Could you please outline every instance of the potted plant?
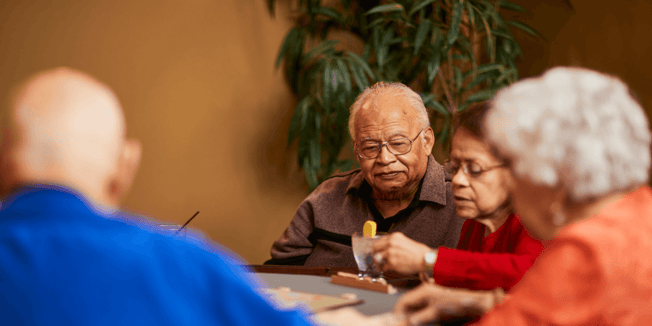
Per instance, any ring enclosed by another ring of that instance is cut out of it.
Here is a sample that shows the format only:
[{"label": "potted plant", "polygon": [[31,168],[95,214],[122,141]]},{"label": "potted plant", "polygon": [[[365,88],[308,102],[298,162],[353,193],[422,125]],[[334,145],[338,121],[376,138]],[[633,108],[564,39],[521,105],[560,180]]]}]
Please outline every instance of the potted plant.
[{"label": "potted plant", "polygon": [[[504,19],[503,11],[526,12],[521,6],[502,0],[397,0],[353,1],[294,0],[291,5],[295,25],[287,34],[278,54],[277,67],[283,63],[285,75],[292,90],[298,97],[288,136],[288,144],[298,141],[298,165],[303,169],[309,186],[313,189],[334,172],[348,170],[355,164],[351,154],[341,153],[348,141],[348,119],[349,107],[363,90],[377,81],[400,81],[420,93],[429,112],[437,140],[446,148],[450,139],[450,124],[453,112],[465,109],[471,103],[491,98],[498,89],[519,79],[515,61],[521,54],[520,46],[513,36],[511,28],[516,28],[534,36],[540,36],[535,30],[520,21]],[[362,45],[357,49],[343,47],[332,36],[334,32],[356,38]],[[268,0],[269,8],[273,15],[276,1]]]}]

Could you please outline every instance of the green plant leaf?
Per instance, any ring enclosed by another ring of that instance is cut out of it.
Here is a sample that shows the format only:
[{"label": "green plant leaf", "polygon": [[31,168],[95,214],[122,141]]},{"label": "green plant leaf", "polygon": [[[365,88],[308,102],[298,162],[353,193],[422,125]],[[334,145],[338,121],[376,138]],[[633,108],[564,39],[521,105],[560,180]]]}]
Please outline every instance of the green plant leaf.
[{"label": "green plant leaf", "polygon": [[310,149],[309,148],[311,165],[316,169],[314,170],[318,170],[321,164],[321,147],[317,137],[311,142]]},{"label": "green plant leaf", "polygon": [[317,159],[315,162],[313,159],[313,163],[317,163],[318,165],[314,167],[320,168],[319,167],[319,162],[321,161],[321,157],[320,155],[321,151],[321,147],[319,141],[320,136],[322,135],[321,131],[322,127],[322,115],[320,114],[315,114],[314,117],[314,131],[313,135],[315,135],[315,139],[314,143],[316,143],[317,149]]},{"label": "green plant leaf", "polygon": [[344,22],[341,14],[337,11],[332,8],[322,6],[315,8],[313,11],[314,14],[318,14],[329,17],[336,21],[336,22],[341,24]]},{"label": "green plant leaf", "polygon": [[[372,29],[371,38],[371,42],[370,51],[371,53],[371,49],[377,50],[380,46],[381,38],[381,33],[382,29],[378,27],[376,27]],[[369,59],[368,57],[365,59]]]},{"label": "green plant leaf", "polygon": [[444,116],[450,116],[451,113],[450,112],[445,106],[438,101],[434,101],[434,99],[432,102],[434,110]]},{"label": "green plant leaf", "polygon": [[423,102],[426,107],[430,106],[430,101],[431,103],[434,99],[436,95],[431,93],[419,93],[419,94],[421,97]]},{"label": "green plant leaf", "polygon": [[443,127],[437,138],[438,139],[440,143],[445,144],[448,142],[450,126],[451,126],[450,121],[446,121],[446,122]]},{"label": "green plant leaf", "polygon": [[340,42],[337,40],[328,40],[321,43],[315,47],[309,50],[304,56],[305,63],[309,62],[311,60],[317,55],[321,54],[327,51],[328,50],[330,50],[334,52],[334,46]]},{"label": "green plant leaf", "polygon": [[437,49],[433,58],[433,59],[428,62],[427,67],[427,80],[429,85],[432,85],[436,76],[439,72],[440,63],[441,57],[441,53]]},{"label": "green plant leaf", "polygon": [[452,16],[447,42],[450,45],[454,44],[457,39],[459,32],[461,22],[462,12],[463,7],[462,0],[454,0],[452,12]]},{"label": "green plant leaf", "polygon": [[475,24],[475,16],[473,6],[472,6],[470,1],[465,1],[466,9],[467,16],[470,23]]},{"label": "green plant leaf", "polygon": [[546,40],[544,36],[530,26],[522,22],[513,20],[515,21],[507,21],[507,24],[519,29],[523,31],[532,36],[538,37],[544,40]]},{"label": "green plant leaf", "polygon": [[503,51],[505,55],[503,56],[507,57],[511,57],[512,55],[512,50],[510,42],[501,42],[502,44],[502,51]]},{"label": "green plant leaf", "polygon": [[294,112],[289,128],[289,132],[288,137],[287,146],[290,146],[291,144],[298,135],[297,133],[299,125],[300,120],[302,120],[304,116],[310,101],[310,97],[305,97],[296,105]]},{"label": "green plant leaf", "polygon": [[305,131],[308,127],[308,120],[309,118],[312,114],[312,110],[310,110],[310,107],[307,102],[305,105],[301,107],[301,115],[299,129],[301,134],[305,136]]},{"label": "green plant leaf", "polygon": [[430,28],[431,21],[427,19],[426,18],[419,26],[415,37],[414,46],[414,50],[413,55],[417,55],[417,54],[429,32]]},{"label": "green plant leaf", "polygon": [[381,71],[383,70],[383,66],[385,65],[390,43],[394,33],[394,28],[386,28],[382,36],[382,39],[379,40],[379,43],[375,50],[376,50],[376,55],[377,63]]},{"label": "green plant leaf", "polygon": [[345,59],[349,65],[349,68],[355,81],[358,88],[361,92],[367,87],[368,87],[367,79],[364,74],[364,73],[360,67],[358,67],[356,63],[349,57]]},{"label": "green plant leaf", "polygon": [[[311,20],[314,19],[313,8],[313,0],[306,0],[306,13],[310,16]],[[311,22],[312,24],[312,21]]]},{"label": "green plant leaf", "polygon": [[331,63],[328,61],[326,61],[322,76],[323,78],[323,90],[322,94],[323,104],[325,108],[330,108],[331,102],[330,104],[331,98],[331,89],[333,89],[332,85],[334,84],[332,71],[331,70]]},{"label": "green plant leaf", "polygon": [[412,16],[413,14],[417,12],[436,1],[437,0],[426,0],[415,4],[409,11],[408,14],[408,16]]},{"label": "green plant leaf", "polygon": [[499,70],[503,69],[503,65],[501,64],[484,64],[478,66],[476,71],[477,75],[480,75],[486,72],[494,70]]},{"label": "green plant leaf", "polygon": [[388,22],[388,20],[385,16],[381,16],[383,17],[380,17],[371,22],[367,27],[370,28],[370,29],[383,24],[386,22]]},{"label": "green plant leaf", "polygon": [[348,9],[350,8],[351,4],[352,1],[350,0],[340,0],[341,5],[345,8]]},{"label": "green plant leaf", "polygon": [[468,84],[463,87],[462,92],[465,92],[474,89],[474,87],[495,77],[496,74],[490,74],[484,73],[486,74],[475,75],[477,76],[468,83]]},{"label": "green plant leaf", "polygon": [[275,11],[274,12],[275,4],[275,0],[268,0],[268,9],[272,17],[274,17]]},{"label": "green plant leaf", "polygon": [[350,57],[362,68],[364,72],[368,74],[368,76],[372,78],[372,82],[373,80],[374,74],[373,72],[366,61],[365,61],[356,54],[352,52],[349,52]]},{"label": "green plant leaf", "polygon": [[282,44],[278,55],[277,58],[275,66],[278,67],[285,57],[288,47],[292,44],[296,43],[295,40],[299,34],[298,29],[299,31],[299,27],[293,27],[288,33],[284,39],[283,43]]},{"label": "green plant leaf", "polygon": [[491,31],[492,35],[498,36],[512,40],[513,40],[513,37],[510,33],[503,30],[499,30],[493,29]]},{"label": "green plant leaf", "polygon": [[518,72],[517,68],[513,67],[515,68],[508,68],[503,70],[501,74],[496,80],[497,83],[503,83],[507,84],[510,83],[518,78]]},{"label": "green plant leaf", "polygon": [[454,73],[454,82],[456,90],[456,93],[460,93],[460,91],[462,87],[462,82],[463,80],[461,70],[456,66],[453,67]]},{"label": "green plant leaf", "polygon": [[349,72],[346,65],[342,59],[337,57],[336,62],[339,69],[339,73],[342,79],[342,80],[346,94],[345,95],[352,93],[352,85]]},{"label": "green plant leaf", "polygon": [[466,103],[472,103],[482,101],[489,100],[494,96],[497,91],[497,89],[484,89],[486,90],[481,90],[471,95],[467,98]]},{"label": "green plant leaf", "polygon": [[400,12],[404,12],[404,7],[399,4],[395,3],[393,4],[389,4],[379,5],[366,12],[365,15],[368,15],[376,13]]},{"label": "green plant leaf", "polygon": [[365,46],[362,55],[362,60],[364,60],[364,62],[368,62],[369,59],[371,54],[373,44],[372,42],[368,42]]},{"label": "green plant leaf", "polygon": [[500,8],[503,9],[519,12],[524,13],[528,13],[528,11],[524,8],[521,6],[514,3],[503,0],[500,3]]},{"label": "green plant leaf", "polygon": [[306,182],[307,181],[310,188],[312,189],[316,188],[319,184],[317,177],[317,173],[316,169],[312,167],[310,163],[309,158],[308,156],[305,156],[303,162],[303,167],[306,178]]}]

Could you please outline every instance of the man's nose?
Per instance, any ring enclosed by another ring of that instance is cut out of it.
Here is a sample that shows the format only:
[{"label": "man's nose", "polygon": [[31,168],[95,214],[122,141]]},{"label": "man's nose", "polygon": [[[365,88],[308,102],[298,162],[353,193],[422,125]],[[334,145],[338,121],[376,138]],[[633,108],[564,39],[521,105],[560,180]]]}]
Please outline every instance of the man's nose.
[{"label": "man's nose", "polygon": [[396,161],[396,156],[389,151],[388,144],[383,144],[380,149],[380,152],[376,160],[381,162],[379,163],[385,164],[385,165],[393,162]]}]

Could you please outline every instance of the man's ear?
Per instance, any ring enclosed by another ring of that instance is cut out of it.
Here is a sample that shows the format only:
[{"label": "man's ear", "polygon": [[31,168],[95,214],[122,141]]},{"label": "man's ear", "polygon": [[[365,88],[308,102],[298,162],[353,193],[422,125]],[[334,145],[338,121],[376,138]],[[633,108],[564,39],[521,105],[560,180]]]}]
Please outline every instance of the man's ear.
[{"label": "man's ear", "polygon": [[122,151],[119,157],[116,176],[111,182],[109,186],[109,199],[112,205],[119,208],[121,199],[128,191],[132,184],[139,166],[142,154],[142,145],[138,140],[132,139],[128,139],[124,141]]},{"label": "man's ear", "polygon": [[434,133],[431,127],[427,127],[423,132],[423,142],[424,150],[427,155],[430,155],[432,152],[433,146],[434,148],[435,138]]}]

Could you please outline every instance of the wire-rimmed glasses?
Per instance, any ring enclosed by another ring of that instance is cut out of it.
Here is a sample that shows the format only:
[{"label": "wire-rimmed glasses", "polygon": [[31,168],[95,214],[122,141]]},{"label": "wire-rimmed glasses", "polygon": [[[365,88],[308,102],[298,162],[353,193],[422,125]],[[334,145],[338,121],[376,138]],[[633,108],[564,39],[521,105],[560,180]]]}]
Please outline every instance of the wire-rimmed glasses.
[{"label": "wire-rimmed glasses", "polygon": [[395,156],[402,155],[406,154],[410,152],[412,147],[412,143],[417,140],[417,139],[425,129],[425,128],[419,132],[413,140],[406,138],[399,138],[391,140],[384,142],[370,141],[366,141],[362,142],[359,146],[356,146],[356,151],[359,157],[363,159],[374,159],[378,157],[382,149],[382,147],[386,146],[389,152]]},{"label": "wire-rimmed glasses", "polygon": [[451,176],[455,176],[461,169],[464,174],[473,179],[480,177],[483,173],[499,168],[507,167],[505,163],[504,163],[484,168],[478,164],[474,162],[468,163],[464,163],[460,164],[459,162],[452,161],[448,161],[443,164],[445,169]]}]

